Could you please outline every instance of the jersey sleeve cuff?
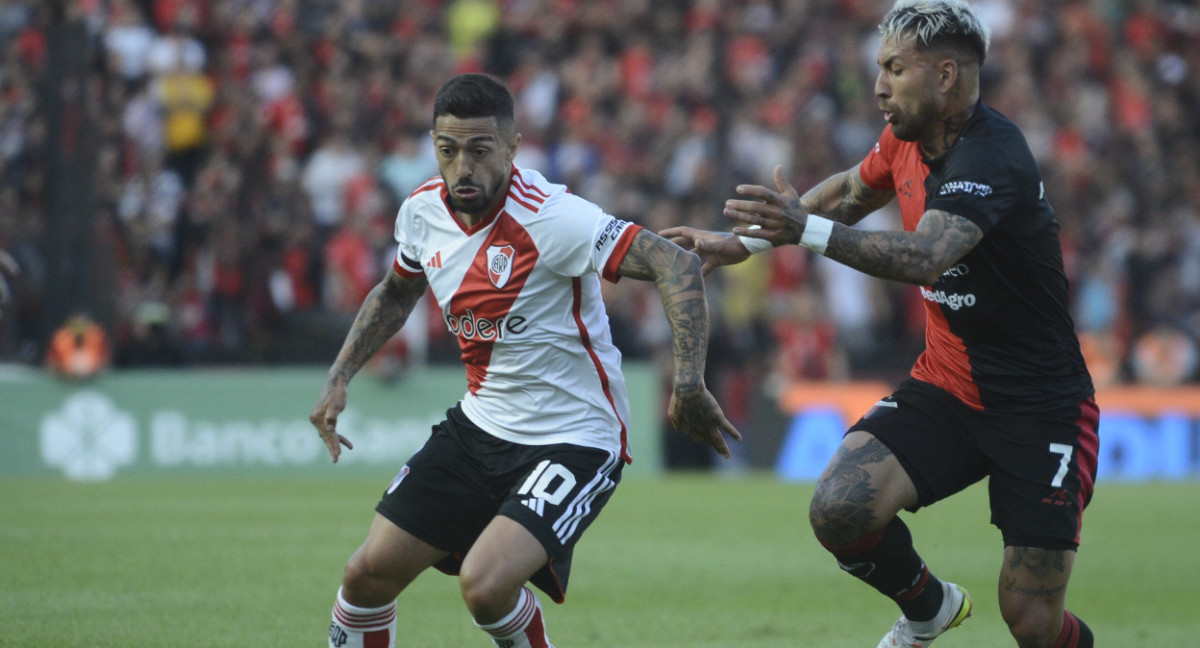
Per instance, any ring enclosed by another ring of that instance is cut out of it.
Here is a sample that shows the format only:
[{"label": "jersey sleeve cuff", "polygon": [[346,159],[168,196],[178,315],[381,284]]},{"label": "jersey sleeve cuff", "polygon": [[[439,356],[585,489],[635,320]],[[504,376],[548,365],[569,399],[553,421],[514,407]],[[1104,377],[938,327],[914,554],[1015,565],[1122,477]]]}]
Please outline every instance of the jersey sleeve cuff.
[{"label": "jersey sleeve cuff", "polygon": [[402,277],[407,278],[416,278],[425,275],[421,270],[412,270],[400,262],[399,258],[393,260],[393,270]]},{"label": "jersey sleeve cuff", "polygon": [[644,228],[636,224],[632,224],[622,232],[620,239],[616,244],[606,263],[602,274],[603,278],[613,283],[619,282],[620,277],[618,270],[636,234]]}]

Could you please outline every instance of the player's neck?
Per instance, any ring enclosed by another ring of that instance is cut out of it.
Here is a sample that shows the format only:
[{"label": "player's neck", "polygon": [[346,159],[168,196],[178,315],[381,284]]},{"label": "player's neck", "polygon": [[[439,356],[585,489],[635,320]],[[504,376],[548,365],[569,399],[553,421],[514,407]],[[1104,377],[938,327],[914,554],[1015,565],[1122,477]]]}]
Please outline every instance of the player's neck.
[{"label": "player's neck", "polygon": [[470,214],[459,211],[455,211],[454,214],[457,219],[468,229],[472,228],[484,219],[485,215],[483,214]]},{"label": "player's neck", "polygon": [[952,108],[931,126],[929,134],[920,139],[920,148],[923,156],[930,159],[935,159],[946,153],[958,140],[976,109],[977,103],[977,98],[964,105]]}]

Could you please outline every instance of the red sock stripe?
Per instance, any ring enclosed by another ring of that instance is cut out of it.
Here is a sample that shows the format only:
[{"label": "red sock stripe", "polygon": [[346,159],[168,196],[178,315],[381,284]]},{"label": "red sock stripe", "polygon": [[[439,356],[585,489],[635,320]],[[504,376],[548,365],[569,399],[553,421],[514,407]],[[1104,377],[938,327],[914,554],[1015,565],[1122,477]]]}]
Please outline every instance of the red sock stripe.
[{"label": "red sock stripe", "polygon": [[522,631],[527,627],[537,611],[537,601],[535,595],[526,588],[523,593],[524,599],[524,603],[519,610],[514,616],[511,621],[500,627],[489,630],[489,634],[498,637],[507,637]]},{"label": "red sock stripe", "polygon": [[828,551],[838,558],[846,558],[856,556],[862,554],[878,545],[883,538],[887,527],[873,533],[867,535],[851,543],[840,545],[821,543]]},{"label": "red sock stripe", "polygon": [[363,648],[389,648],[391,645],[391,639],[388,629],[384,629],[363,634]]},{"label": "red sock stripe", "polygon": [[917,584],[910,589],[897,596],[891,597],[894,602],[903,602],[911,600],[922,594],[931,576],[930,570],[925,567]]},{"label": "red sock stripe", "polygon": [[540,609],[535,609],[535,613],[533,618],[525,630],[525,634],[530,644],[531,648],[551,648],[546,635],[543,619]]},{"label": "red sock stripe", "polygon": [[1069,612],[1064,610],[1064,617],[1063,626],[1059,636],[1051,648],[1077,648],[1080,637],[1079,621]]},{"label": "red sock stripe", "polygon": [[358,614],[346,611],[339,602],[334,607],[333,614],[338,623],[351,630],[362,631],[374,630],[386,627],[395,620],[397,612],[395,604],[381,611],[364,614]]}]

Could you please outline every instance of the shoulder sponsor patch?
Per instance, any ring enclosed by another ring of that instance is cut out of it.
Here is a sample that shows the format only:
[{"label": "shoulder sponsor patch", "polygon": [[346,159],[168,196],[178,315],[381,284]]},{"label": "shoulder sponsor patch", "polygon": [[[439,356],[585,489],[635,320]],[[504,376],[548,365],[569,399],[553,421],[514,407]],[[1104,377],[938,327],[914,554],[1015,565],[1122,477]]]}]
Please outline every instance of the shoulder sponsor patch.
[{"label": "shoulder sponsor patch", "polygon": [[615,218],[612,218],[607,224],[595,242],[595,249],[600,250],[605,246],[619,239],[621,234],[625,228],[629,226],[630,222]]},{"label": "shoulder sponsor patch", "polygon": [[987,184],[968,181],[950,181],[941,185],[937,194],[939,197],[952,195],[963,194],[981,197],[987,197],[993,192],[993,188]]}]

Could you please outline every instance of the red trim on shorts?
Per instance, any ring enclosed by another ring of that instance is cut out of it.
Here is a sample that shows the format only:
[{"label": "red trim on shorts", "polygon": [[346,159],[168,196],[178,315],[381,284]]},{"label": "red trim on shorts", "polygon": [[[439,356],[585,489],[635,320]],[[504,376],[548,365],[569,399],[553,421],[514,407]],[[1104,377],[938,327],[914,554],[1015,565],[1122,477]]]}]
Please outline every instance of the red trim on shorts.
[{"label": "red trim on shorts", "polygon": [[1080,404],[1081,414],[1075,425],[1079,428],[1079,451],[1076,460],[1080,486],[1077,495],[1077,518],[1074,542],[1079,544],[1083,510],[1090,501],[1093,492],[1096,472],[1099,441],[1097,432],[1099,417],[1099,410],[1093,395]]}]

